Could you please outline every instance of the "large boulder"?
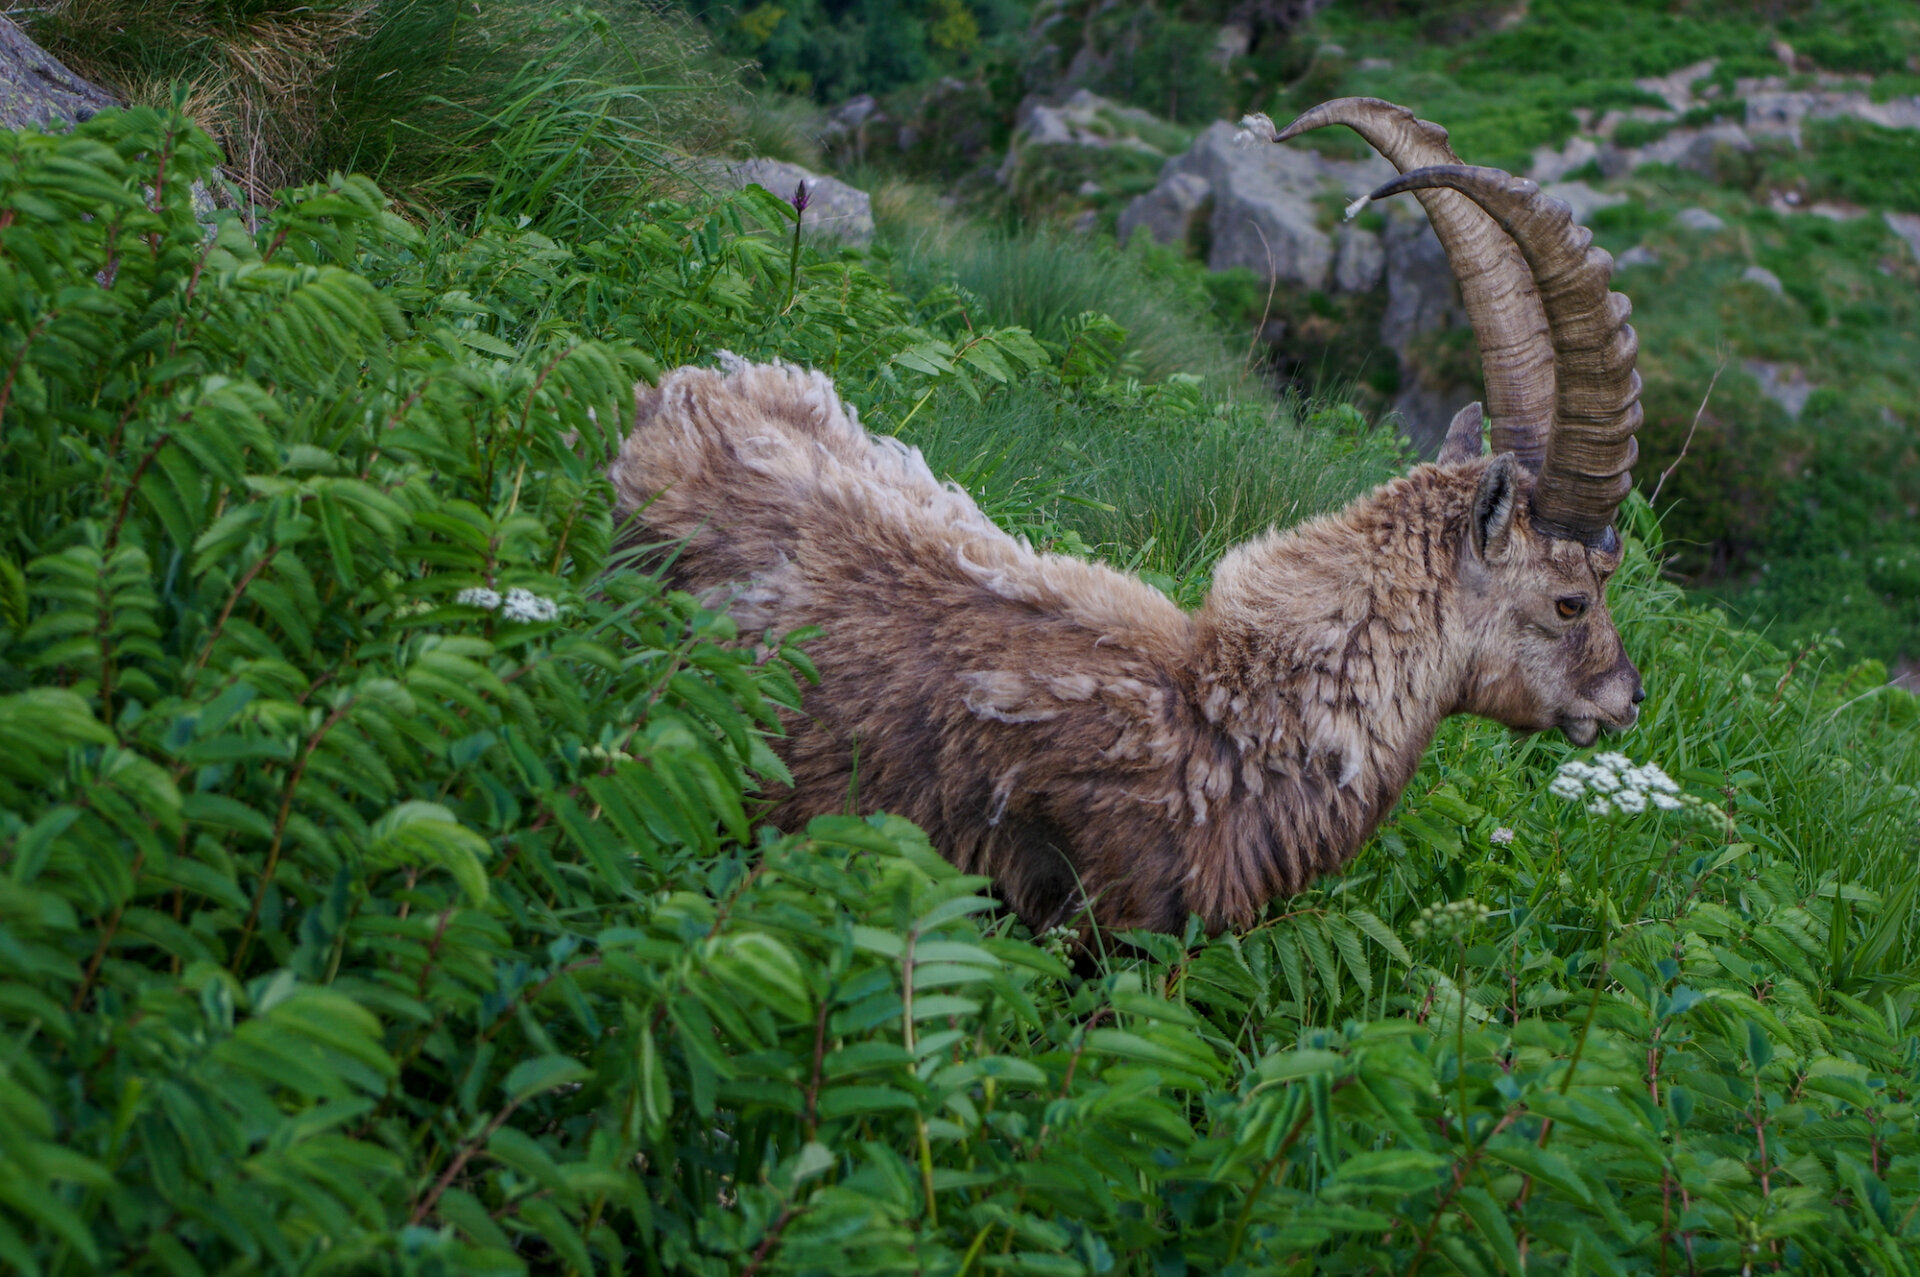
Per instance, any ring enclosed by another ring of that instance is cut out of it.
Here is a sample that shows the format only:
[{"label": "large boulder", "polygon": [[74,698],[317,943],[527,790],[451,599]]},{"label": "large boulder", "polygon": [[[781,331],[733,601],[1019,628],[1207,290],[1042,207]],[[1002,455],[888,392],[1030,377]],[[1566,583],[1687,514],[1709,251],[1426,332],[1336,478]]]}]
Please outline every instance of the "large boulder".
[{"label": "large boulder", "polygon": [[1442,364],[1422,357],[1422,338],[1469,324],[1454,273],[1434,230],[1418,204],[1410,200],[1389,203],[1383,243],[1387,302],[1380,329],[1381,344],[1392,350],[1399,363],[1400,389],[1392,403],[1409,438],[1425,455],[1436,453],[1454,413],[1477,392]]},{"label": "large boulder", "polygon": [[1348,161],[1327,159],[1304,147],[1237,143],[1235,126],[1219,121],[1208,127],[1186,152],[1168,161],[1155,188],[1130,203],[1117,227],[1122,244],[1143,228],[1162,244],[1186,240],[1204,209],[1210,241],[1207,265],[1216,271],[1246,266],[1266,278],[1312,289],[1325,288],[1333,275],[1335,240],[1321,225],[1328,202],[1353,200],[1391,177],[1394,169],[1384,160]]},{"label": "large boulder", "polygon": [[99,111],[119,104],[110,93],[78,76],[36,44],[10,20],[0,16],[0,128],[15,130],[23,128],[70,127],[87,119]]},{"label": "large boulder", "polygon": [[732,190],[757,184],[782,197],[791,198],[804,183],[808,193],[808,203],[802,218],[802,228],[861,246],[871,241],[875,228],[869,194],[833,177],[816,174],[797,164],[764,158],[746,160],[703,163],[699,177]]},{"label": "large boulder", "polygon": [[1133,200],[1121,214],[1118,225],[1118,236],[1123,245],[1136,230],[1144,230],[1159,244],[1182,244],[1191,242],[1197,229],[1207,218],[1211,210],[1212,184],[1197,174],[1180,170],[1163,174],[1153,190]]}]

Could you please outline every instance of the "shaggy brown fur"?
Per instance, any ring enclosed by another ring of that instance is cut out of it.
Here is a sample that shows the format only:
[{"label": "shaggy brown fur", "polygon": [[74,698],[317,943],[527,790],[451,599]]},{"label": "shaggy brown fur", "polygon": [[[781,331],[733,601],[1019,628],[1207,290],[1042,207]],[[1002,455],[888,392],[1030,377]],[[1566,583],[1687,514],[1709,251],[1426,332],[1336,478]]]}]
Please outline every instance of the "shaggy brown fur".
[{"label": "shaggy brown fur", "polygon": [[1391,808],[1444,716],[1469,711],[1529,731],[1560,725],[1579,743],[1633,722],[1641,689],[1604,606],[1603,587],[1618,558],[1533,532],[1523,512],[1533,479],[1507,455],[1417,468],[1336,514],[1241,545],[1220,562],[1207,604],[1190,615],[1145,583],[1093,562],[1037,553],[993,525],[963,491],[939,483],[914,449],[863,432],[822,374],[727,359],[725,372],[685,368],[638,392],[637,421],[612,471],[622,498],[654,538],[683,543],[672,563],[676,582],[729,607],[747,633],[820,624],[828,634],[810,650],[822,673],[782,749],[796,783],[770,816],[783,829],[853,805],[911,817],[960,868],[993,876],[1005,899],[1035,931],[1067,921],[1088,904],[1102,926],[1177,929],[1193,910],[1214,928],[1249,925],[1265,901],[1345,862]]}]

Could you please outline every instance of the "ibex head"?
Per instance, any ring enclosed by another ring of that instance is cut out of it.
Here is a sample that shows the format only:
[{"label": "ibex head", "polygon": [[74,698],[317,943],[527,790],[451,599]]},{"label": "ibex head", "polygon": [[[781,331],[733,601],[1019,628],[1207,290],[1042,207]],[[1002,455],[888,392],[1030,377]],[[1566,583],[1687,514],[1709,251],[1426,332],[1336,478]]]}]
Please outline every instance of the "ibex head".
[{"label": "ibex head", "polygon": [[1439,456],[1439,464],[1479,469],[1460,569],[1474,667],[1461,709],[1528,731],[1559,726],[1576,745],[1589,745],[1601,730],[1631,727],[1644,692],[1606,608],[1604,590],[1622,552],[1612,518],[1630,486],[1641,414],[1629,301],[1609,288],[1613,261],[1572,218],[1568,206],[1500,170],[1463,165],[1448,145],[1446,130],[1382,100],[1353,98],[1324,103],[1273,135],[1277,142],[1332,123],[1351,126],[1402,172],[1369,198],[1416,192],[1454,268],[1482,356],[1492,420],[1490,461],[1482,458],[1480,407],[1474,404],[1457,416]]},{"label": "ibex head", "polygon": [[1590,745],[1601,729],[1624,730],[1634,724],[1644,694],[1639,674],[1627,656],[1605,602],[1605,583],[1621,562],[1618,543],[1589,546],[1576,539],[1542,533],[1527,513],[1537,489],[1535,478],[1509,453],[1461,463],[1480,471],[1459,563],[1460,600],[1469,660],[1464,698],[1454,711],[1474,713],[1527,732],[1559,727],[1575,745]]}]

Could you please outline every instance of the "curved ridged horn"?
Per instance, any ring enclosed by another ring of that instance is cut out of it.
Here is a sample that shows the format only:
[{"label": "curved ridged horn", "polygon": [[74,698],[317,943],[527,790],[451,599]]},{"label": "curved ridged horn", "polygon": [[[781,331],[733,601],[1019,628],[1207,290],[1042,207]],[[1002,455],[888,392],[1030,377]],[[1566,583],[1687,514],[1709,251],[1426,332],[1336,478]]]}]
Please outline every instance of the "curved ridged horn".
[{"label": "curved ridged horn", "polygon": [[1549,322],[1555,356],[1557,391],[1554,424],[1532,502],[1535,524],[1551,534],[1577,538],[1590,545],[1613,544],[1612,519],[1631,485],[1630,470],[1637,458],[1636,431],[1641,423],[1640,378],[1634,367],[1638,340],[1627,320],[1632,309],[1627,297],[1609,290],[1613,264],[1609,253],[1592,245],[1591,232],[1573,223],[1569,205],[1542,194],[1535,183],[1492,168],[1452,165],[1428,167],[1404,174],[1374,191],[1372,198],[1437,187],[1460,192],[1482,207],[1512,238],[1530,266]]},{"label": "curved ridged horn", "polygon": [[[1553,418],[1555,391],[1553,352],[1546,316],[1526,263],[1509,237],[1473,201],[1450,190],[1429,188],[1416,191],[1456,276],[1482,357],[1494,452],[1513,451],[1529,470],[1540,470]],[[1332,100],[1310,109],[1274,136],[1280,143],[1315,129],[1337,124],[1352,128],[1401,172],[1439,165],[1460,165],[1443,127],[1416,117],[1411,110],[1379,99],[1355,97]]]}]

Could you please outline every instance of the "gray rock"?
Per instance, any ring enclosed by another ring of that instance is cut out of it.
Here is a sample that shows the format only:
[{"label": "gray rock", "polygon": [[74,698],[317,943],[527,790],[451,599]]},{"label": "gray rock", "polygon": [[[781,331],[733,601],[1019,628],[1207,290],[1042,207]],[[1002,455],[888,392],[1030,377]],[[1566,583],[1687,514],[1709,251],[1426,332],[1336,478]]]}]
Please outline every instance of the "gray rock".
[{"label": "gray rock", "polygon": [[1920,129],[1920,96],[1895,97],[1883,102],[1874,102],[1867,92],[1856,89],[1825,89],[1800,91],[1756,91],[1746,94],[1746,129],[1754,135],[1787,137],[1796,147],[1802,144],[1802,125],[1806,119],[1853,117],[1888,128]]},{"label": "gray rock", "polygon": [[1385,251],[1380,236],[1347,223],[1338,231],[1334,275],[1334,288],[1341,293],[1369,292],[1378,285],[1385,268]]},{"label": "gray rock", "polygon": [[809,203],[803,215],[802,227],[853,244],[867,244],[872,238],[875,230],[869,194],[835,178],[816,174],[794,163],[763,158],[740,161],[704,162],[696,167],[698,175],[721,186],[739,190],[755,183],[784,198],[790,198],[803,182],[809,192]]},{"label": "gray rock", "polygon": [[1590,138],[1576,134],[1558,151],[1543,145],[1534,150],[1529,173],[1536,182],[1544,183],[1557,182],[1567,174],[1599,159],[1601,154],[1600,147]]},{"label": "gray rock", "polygon": [[1384,262],[1389,301],[1381,325],[1381,342],[1403,356],[1414,338],[1429,331],[1451,327],[1467,320],[1455,277],[1441,244],[1424,215],[1414,216],[1396,207],[1390,215],[1384,241]]},{"label": "gray rock", "polygon": [[1756,379],[1763,394],[1777,403],[1793,418],[1798,419],[1814,389],[1801,369],[1767,361],[1754,359],[1744,361],[1745,370]]},{"label": "gray rock", "polygon": [[1675,113],[1680,113],[1688,110],[1697,103],[1692,91],[1693,83],[1711,74],[1717,66],[1718,59],[1709,59],[1677,70],[1665,76],[1636,79],[1635,85],[1643,91],[1661,97]]},{"label": "gray rock", "polygon": [[1659,262],[1658,255],[1645,245],[1635,245],[1622,253],[1615,261],[1616,269],[1621,270],[1657,266]]},{"label": "gray rock", "polygon": [[828,132],[838,134],[853,132],[871,120],[879,110],[877,100],[870,94],[860,94],[841,103],[829,113],[825,127]]},{"label": "gray rock", "polygon": [[1198,137],[1188,151],[1168,162],[1155,189],[1133,201],[1119,225],[1123,239],[1143,225],[1162,243],[1174,242],[1189,227],[1195,187],[1175,188],[1182,178],[1200,178],[1211,198],[1209,268],[1218,271],[1244,266],[1277,280],[1310,288],[1326,287],[1333,268],[1334,248],[1331,236],[1319,228],[1319,199],[1332,192],[1347,200],[1368,192],[1393,174],[1392,166],[1376,157],[1366,161],[1329,160],[1306,148],[1257,142],[1238,146],[1233,125],[1217,121]]},{"label": "gray rock", "polygon": [[1920,214],[1888,212],[1883,215],[1887,226],[1906,243],[1916,260],[1920,260]]},{"label": "gray rock", "polygon": [[1703,232],[1713,232],[1725,229],[1725,222],[1712,212],[1703,208],[1694,207],[1683,210],[1675,216],[1677,224],[1686,229]]},{"label": "gray rock", "polygon": [[1632,166],[1636,168],[1651,164],[1670,164],[1683,170],[1705,176],[1713,176],[1715,158],[1722,149],[1746,153],[1754,149],[1754,142],[1739,124],[1725,123],[1699,129],[1675,129],[1666,136],[1640,149]]},{"label": "gray rock", "polygon": [[1757,265],[1750,265],[1742,272],[1741,281],[1761,287],[1777,295],[1783,294],[1783,286],[1777,275],[1765,268]]},{"label": "gray rock", "polygon": [[[41,48],[8,19],[0,15],[0,128],[14,130],[30,128],[61,132],[87,120],[100,111],[122,105],[110,92],[81,78]],[[213,169],[213,185],[196,180],[190,187],[193,212],[209,240],[216,232],[215,219],[220,208],[233,206],[233,191],[220,167]]]},{"label": "gray rock", "polygon": [[1628,197],[1624,194],[1596,191],[1584,181],[1550,183],[1542,187],[1542,193],[1567,203],[1571,209],[1574,221],[1578,224],[1586,224],[1594,213],[1600,209],[1625,203]]},{"label": "gray rock", "polygon": [[1028,99],[1016,114],[1015,128],[1005,157],[995,177],[1004,186],[1012,180],[1026,151],[1034,147],[1079,146],[1095,149],[1121,148],[1158,156],[1166,153],[1138,135],[1143,132],[1161,134],[1170,127],[1149,112],[1124,106],[1081,87],[1060,105],[1051,105],[1037,99]]},{"label": "gray rock", "polygon": [[80,78],[36,44],[7,18],[0,16],[0,127],[11,130],[73,125],[89,119],[100,110],[119,105],[109,92]]},{"label": "gray rock", "polygon": [[1392,205],[1384,240],[1385,274],[1388,298],[1380,329],[1381,343],[1394,351],[1399,361],[1402,389],[1393,404],[1408,436],[1424,456],[1435,454],[1454,412],[1475,395],[1468,385],[1438,385],[1411,359],[1414,340],[1427,333],[1465,325],[1468,321],[1454,274],[1436,235],[1416,204]]},{"label": "gray rock", "polygon": [[1418,378],[1411,378],[1394,400],[1391,411],[1401,419],[1402,431],[1422,456],[1430,458],[1437,454],[1454,413],[1476,393],[1471,387],[1431,387]]},{"label": "gray rock", "polygon": [[1211,195],[1211,184],[1204,178],[1190,172],[1164,173],[1154,189],[1130,202],[1119,218],[1117,229],[1118,240],[1124,247],[1136,229],[1144,229],[1159,244],[1187,243]]}]

